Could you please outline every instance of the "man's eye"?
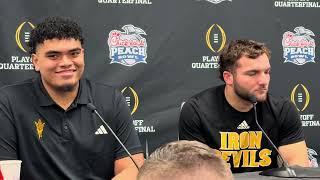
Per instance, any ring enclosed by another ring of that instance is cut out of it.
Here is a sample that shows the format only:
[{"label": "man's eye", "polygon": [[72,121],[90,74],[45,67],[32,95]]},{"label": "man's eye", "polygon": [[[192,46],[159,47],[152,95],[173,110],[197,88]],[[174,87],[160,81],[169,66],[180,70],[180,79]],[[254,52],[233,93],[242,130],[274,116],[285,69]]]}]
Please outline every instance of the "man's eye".
[{"label": "man's eye", "polygon": [[70,53],[72,57],[78,57],[78,56],[80,53],[80,51],[75,51]]},{"label": "man's eye", "polygon": [[46,56],[50,59],[57,59],[59,56],[55,54],[51,54]]},{"label": "man's eye", "polygon": [[248,74],[249,76],[253,76],[256,75],[256,72],[249,72]]}]

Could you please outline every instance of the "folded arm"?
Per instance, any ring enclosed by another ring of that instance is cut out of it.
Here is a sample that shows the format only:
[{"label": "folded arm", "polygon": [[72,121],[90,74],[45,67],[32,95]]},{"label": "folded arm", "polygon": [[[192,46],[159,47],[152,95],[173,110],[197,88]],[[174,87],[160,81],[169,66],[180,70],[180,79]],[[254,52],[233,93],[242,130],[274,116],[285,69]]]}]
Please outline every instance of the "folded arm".
[{"label": "folded arm", "polygon": [[280,146],[279,148],[279,151],[282,156],[289,165],[290,166],[294,165],[298,165],[304,167],[309,167],[310,165],[308,158],[307,151],[307,149],[305,141],[301,141],[296,143]]}]

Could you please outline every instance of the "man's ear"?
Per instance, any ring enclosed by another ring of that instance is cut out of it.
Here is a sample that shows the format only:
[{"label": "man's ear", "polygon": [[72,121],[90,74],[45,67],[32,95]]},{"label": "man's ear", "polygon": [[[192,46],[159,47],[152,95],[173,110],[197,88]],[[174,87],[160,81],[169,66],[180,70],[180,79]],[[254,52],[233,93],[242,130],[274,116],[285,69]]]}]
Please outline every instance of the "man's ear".
[{"label": "man's ear", "polygon": [[32,62],[34,66],[35,71],[39,71],[40,70],[38,64],[38,58],[36,54],[32,54],[31,56],[32,60]]},{"label": "man's ear", "polygon": [[228,71],[224,71],[223,73],[223,77],[226,84],[227,85],[229,85],[233,84],[233,79],[234,77],[232,73]]}]

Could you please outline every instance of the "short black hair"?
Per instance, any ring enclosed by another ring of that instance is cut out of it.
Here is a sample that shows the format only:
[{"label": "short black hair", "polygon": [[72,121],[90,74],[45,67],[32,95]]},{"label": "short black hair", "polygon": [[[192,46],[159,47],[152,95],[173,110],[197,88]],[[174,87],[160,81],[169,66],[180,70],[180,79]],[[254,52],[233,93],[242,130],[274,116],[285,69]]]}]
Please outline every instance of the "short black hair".
[{"label": "short black hair", "polygon": [[35,53],[36,51],[37,46],[42,43],[46,40],[57,39],[68,39],[72,38],[76,40],[80,40],[81,44],[85,43],[84,42],[84,39],[82,35],[82,30],[80,26],[74,21],[69,18],[55,16],[57,17],[50,17],[46,18],[43,22],[40,23],[31,31],[30,40],[28,43],[29,49],[29,53],[30,55]]}]

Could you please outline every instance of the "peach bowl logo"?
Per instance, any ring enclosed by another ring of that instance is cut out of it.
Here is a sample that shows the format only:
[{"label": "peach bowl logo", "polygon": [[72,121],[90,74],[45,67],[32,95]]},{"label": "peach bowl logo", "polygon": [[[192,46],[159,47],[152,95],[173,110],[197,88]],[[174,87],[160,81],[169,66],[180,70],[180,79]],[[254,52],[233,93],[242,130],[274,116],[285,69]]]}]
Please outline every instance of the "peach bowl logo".
[{"label": "peach bowl logo", "polygon": [[291,63],[298,65],[303,65],[307,63],[315,63],[314,59],[315,57],[315,42],[313,38],[310,36],[315,36],[315,35],[312,31],[301,26],[294,29],[295,33],[288,31],[283,34],[282,44],[283,48],[283,56],[285,60],[284,63],[290,62]]},{"label": "peach bowl logo", "polygon": [[147,44],[146,39],[141,35],[147,35],[145,31],[140,28],[134,26],[130,24],[129,25],[125,25],[121,28],[125,31],[113,30],[109,33],[108,41],[109,51],[109,57],[111,60],[110,64],[117,63],[126,66],[133,66],[139,63],[142,63],[147,64],[146,60],[147,56]]}]

